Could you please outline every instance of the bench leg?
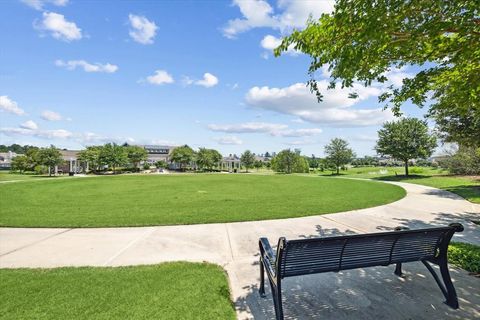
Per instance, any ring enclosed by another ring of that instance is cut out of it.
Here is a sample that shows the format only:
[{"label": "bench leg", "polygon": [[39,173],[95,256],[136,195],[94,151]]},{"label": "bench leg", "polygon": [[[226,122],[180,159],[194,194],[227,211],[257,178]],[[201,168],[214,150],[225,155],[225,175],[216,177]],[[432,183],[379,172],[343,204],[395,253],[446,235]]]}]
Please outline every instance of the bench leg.
[{"label": "bench leg", "polygon": [[396,266],[394,273],[396,275],[400,277],[402,276],[402,263],[397,263]]},{"label": "bench leg", "polygon": [[455,289],[451,280],[446,259],[443,259],[438,262],[443,281],[443,285],[437,274],[430,265],[427,261],[421,261],[427,268],[434,278],[446,299],[445,303],[449,306],[454,309],[458,309],[459,305]]},{"label": "bench leg", "polygon": [[454,309],[458,309],[459,306],[456,291],[451,280],[446,259],[445,262],[441,264],[440,265],[440,269],[444,284],[445,284],[447,290],[447,294],[445,303]]},{"label": "bench leg", "polygon": [[271,287],[273,296],[275,310],[276,320],[284,320],[283,308],[282,303],[281,290],[280,281],[276,286],[271,283]]},{"label": "bench leg", "polygon": [[260,281],[259,292],[261,297],[265,297],[265,272],[263,263],[263,259],[261,257],[260,260]]}]

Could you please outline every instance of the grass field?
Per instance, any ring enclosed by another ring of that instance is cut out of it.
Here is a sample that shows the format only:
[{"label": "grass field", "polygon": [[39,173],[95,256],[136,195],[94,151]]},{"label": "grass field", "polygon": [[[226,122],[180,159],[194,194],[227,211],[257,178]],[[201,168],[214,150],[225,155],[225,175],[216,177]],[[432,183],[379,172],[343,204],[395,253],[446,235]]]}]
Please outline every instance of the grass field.
[{"label": "grass field", "polygon": [[11,173],[8,171],[0,171],[0,182],[5,181],[15,181],[22,180],[39,179],[47,177],[42,175],[27,174],[23,174]]},{"label": "grass field", "polygon": [[399,187],[376,182],[284,175],[185,174],[181,175],[131,175],[88,178],[46,179],[42,181],[0,184],[1,203],[0,226],[35,227],[91,227],[114,226],[170,225],[273,219],[321,214],[344,211],[381,205],[401,199],[405,196],[405,191]]},{"label": "grass field", "polygon": [[178,262],[147,266],[106,268],[100,267],[41,269],[0,269],[0,319],[154,319],[235,319],[235,313],[230,297],[226,273],[216,265]]},{"label": "grass field", "polygon": [[[409,177],[404,176],[404,169],[399,167],[359,167],[357,168],[351,168],[346,171],[342,171],[340,176],[375,179],[375,180],[396,181],[411,183],[429,186],[449,191],[455,193],[472,202],[476,203],[480,203],[480,178],[448,175],[448,171],[440,169],[421,167],[411,167]],[[331,176],[330,172],[321,173],[321,175]]]}]

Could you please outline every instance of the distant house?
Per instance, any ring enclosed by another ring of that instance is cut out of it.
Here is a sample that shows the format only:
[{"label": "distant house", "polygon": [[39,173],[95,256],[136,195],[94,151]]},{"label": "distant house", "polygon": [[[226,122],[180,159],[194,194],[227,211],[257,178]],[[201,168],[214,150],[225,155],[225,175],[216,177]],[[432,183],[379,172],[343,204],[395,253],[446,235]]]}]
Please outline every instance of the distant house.
[{"label": "distant house", "polygon": [[89,167],[88,162],[79,160],[78,157],[79,150],[60,150],[61,155],[63,160],[64,160],[64,164],[60,165],[55,168],[55,173],[65,173],[69,172],[78,173],[86,173]]},{"label": "distant house", "polygon": [[235,154],[230,154],[229,156],[225,157],[223,157],[221,162],[220,165],[220,169],[226,171],[231,172],[235,172],[240,171],[241,166],[241,162],[239,157]]},{"label": "distant house", "polygon": [[141,145],[147,152],[147,158],[146,163],[150,163],[148,164],[153,165],[158,161],[164,161],[167,163],[171,162],[170,161],[170,156],[172,152],[176,147],[175,146],[157,145]]},{"label": "distant house", "polygon": [[10,151],[8,152],[1,152],[0,155],[0,170],[9,170],[11,169],[11,165],[12,159],[16,157],[16,156],[20,156],[23,154],[18,154],[14,152]]}]

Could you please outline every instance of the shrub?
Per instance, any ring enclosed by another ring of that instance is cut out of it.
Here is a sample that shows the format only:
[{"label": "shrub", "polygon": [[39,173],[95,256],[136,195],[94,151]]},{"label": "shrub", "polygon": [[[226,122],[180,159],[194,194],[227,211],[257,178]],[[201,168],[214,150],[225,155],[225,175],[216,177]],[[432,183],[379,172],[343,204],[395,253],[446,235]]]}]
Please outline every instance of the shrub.
[{"label": "shrub", "polygon": [[453,174],[467,175],[480,174],[480,148],[476,149],[472,148],[467,148],[463,147],[458,150],[455,154],[441,161],[440,164],[442,167],[446,168]]},{"label": "shrub", "polygon": [[480,246],[475,245],[466,243],[451,242],[449,246],[448,251],[448,258],[450,263],[462,268],[467,271],[475,273],[480,273]]},{"label": "shrub", "polygon": [[149,170],[150,168],[150,164],[146,162],[143,164],[143,169],[145,170]]},{"label": "shrub", "polygon": [[422,168],[418,167],[413,167],[409,169],[410,173],[415,174],[420,174],[424,172],[424,170]]}]

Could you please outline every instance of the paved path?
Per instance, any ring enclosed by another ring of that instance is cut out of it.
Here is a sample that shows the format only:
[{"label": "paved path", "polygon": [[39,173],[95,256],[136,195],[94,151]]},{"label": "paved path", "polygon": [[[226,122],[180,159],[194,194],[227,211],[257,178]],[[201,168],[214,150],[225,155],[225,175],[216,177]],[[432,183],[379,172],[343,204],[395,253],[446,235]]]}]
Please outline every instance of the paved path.
[{"label": "paved path", "polygon": [[[451,222],[461,222],[465,227],[465,231],[455,236],[455,240],[480,244],[480,228],[469,220],[480,215],[480,205],[473,204],[454,194],[425,186],[403,183],[394,183],[407,189],[407,196],[402,200],[386,205],[372,208],[319,216],[278,220],[218,224],[130,228],[54,229],[0,228],[0,268],[27,267],[94,266],[114,266],[144,264],[183,260],[192,261],[206,261],[222,265],[228,273],[239,318],[273,319],[272,298],[261,299],[258,295],[258,252],[257,241],[260,236],[267,236],[273,244],[281,236],[292,238],[371,232],[389,230],[397,226],[416,228],[431,225],[446,225]],[[443,298],[433,279],[418,262],[405,265],[406,277],[400,278],[394,276],[392,267],[371,268],[286,279],[284,286],[285,311],[287,319],[345,319],[349,318],[418,319],[465,319],[480,318],[480,280],[459,269],[452,268],[452,276],[455,281],[461,306],[459,310],[452,310],[442,303]]]}]

